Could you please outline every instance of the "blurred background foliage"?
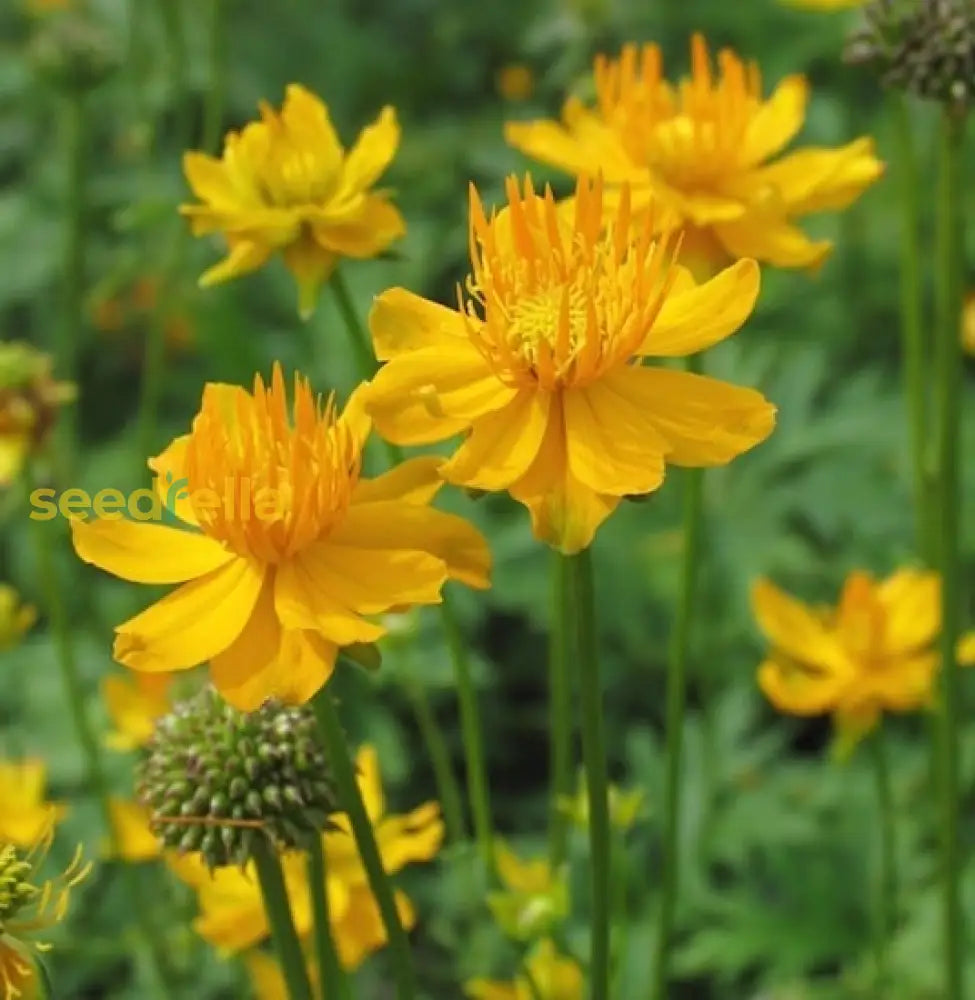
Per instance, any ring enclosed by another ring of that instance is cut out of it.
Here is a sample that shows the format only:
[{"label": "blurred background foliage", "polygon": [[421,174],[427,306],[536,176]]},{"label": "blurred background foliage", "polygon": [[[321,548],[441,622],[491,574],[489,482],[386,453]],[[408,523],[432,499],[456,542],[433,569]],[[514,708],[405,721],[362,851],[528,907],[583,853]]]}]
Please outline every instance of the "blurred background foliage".
[{"label": "blurred background foliage", "polygon": [[[298,321],[291,280],[280,261],[242,280],[201,293],[195,277],[217,259],[215,244],[185,238],[174,208],[186,198],[180,155],[253,118],[260,98],[279,104],[286,83],[300,81],[325,99],[346,145],[386,102],[395,105],[403,126],[402,146],[386,178],[407,220],[408,235],[387,258],[344,267],[362,316],[375,293],[394,284],[449,302],[466,266],[466,188],[473,179],[487,203],[499,200],[504,176],[528,164],[502,140],[502,121],[557,112],[565,92],[587,93],[591,56],[634,39],[662,42],[671,76],[686,69],[692,29],[759,61],[768,87],[788,73],[808,73],[814,91],[802,141],[834,146],[866,132],[889,154],[889,120],[875,84],[841,63],[842,38],[854,15],[803,13],[763,0],[744,3],[607,0],[275,0],[94,0],[83,6],[116,68],[87,98],[84,315],[78,411],[82,443],[72,484],[88,489],[145,486],[147,477],[136,428],[143,355],[149,324],[164,323],[167,349],[161,424],[150,443],[153,454],[188,425],[206,380],[248,383],[276,359],[345,394],[354,383],[353,362],[329,293],[310,323]],[[813,230],[837,240],[836,252],[818,274],[767,271],[758,311],[741,335],[707,355],[709,371],[761,389],[781,410],[770,442],[706,479],[706,553],[694,639],[683,827],[683,878],[674,1000],[850,1000],[871,995],[870,916],[876,885],[876,813],[868,762],[862,750],[845,764],[830,758],[828,723],[779,718],[762,699],[753,680],[762,648],[748,608],[748,585],[761,573],[810,600],[831,600],[850,567],[884,574],[911,557],[912,533],[905,416],[898,372],[896,172],[890,161],[887,178],[842,216],[813,221]],[[617,937],[622,1000],[643,996],[657,887],[665,662],[681,546],[678,474],[657,495],[623,510],[602,529],[595,551],[601,648],[606,667],[612,776],[622,787],[643,789],[643,808],[625,843],[627,931]],[[497,562],[493,589],[485,595],[456,594],[476,663],[498,831],[527,852],[542,849],[547,809],[546,634],[549,612],[546,552],[530,537],[525,512],[502,495],[474,502],[453,491],[442,500],[485,528]],[[52,347],[57,329],[63,252],[68,98],[37,69],[39,41],[77,0],[9,0],[0,9],[0,326],[4,337]],[[429,690],[459,774],[463,765],[455,694],[440,632],[423,616],[412,638],[408,662],[392,653],[376,678],[341,672],[338,687],[350,736],[377,744],[392,800],[410,805],[433,795],[433,777],[401,679],[405,671]],[[930,812],[927,719],[909,718],[885,724],[893,762],[902,906],[890,1000],[937,1000],[936,818]],[[51,797],[71,803],[64,840],[99,849],[97,811],[89,800],[54,665],[53,641],[43,618],[22,647],[4,655],[0,693],[0,751],[43,756],[50,766]],[[414,938],[426,996],[454,1000],[468,976],[512,974],[512,954],[468,880],[465,847],[405,876],[421,917]],[[109,862],[83,891],[53,959],[59,997],[147,997],[143,955],[125,953],[131,921]],[[110,669],[110,627],[148,601],[143,591],[77,566],[65,538],[61,563],[80,660],[100,719],[98,682]],[[243,996],[240,973],[203,947],[188,928],[193,903],[180,886],[145,873],[147,906],[157,918],[188,998]],[[8,498],[0,576],[43,607],[24,509]],[[385,998],[383,954],[359,972],[359,997]],[[965,842],[971,847],[975,729],[965,745]],[[930,116],[920,111],[923,199],[930,189]],[[112,787],[131,793],[131,759],[110,756]],[[585,924],[580,918],[568,927],[565,945],[585,956]],[[967,577],[973,567],[971,502],[965,512]],[[579,913],[585,913],[585,877],[573,883]],[[975,880],[963,886],[968,912],[975,912]],[[534,170],[566,194],[568,180]]]}]

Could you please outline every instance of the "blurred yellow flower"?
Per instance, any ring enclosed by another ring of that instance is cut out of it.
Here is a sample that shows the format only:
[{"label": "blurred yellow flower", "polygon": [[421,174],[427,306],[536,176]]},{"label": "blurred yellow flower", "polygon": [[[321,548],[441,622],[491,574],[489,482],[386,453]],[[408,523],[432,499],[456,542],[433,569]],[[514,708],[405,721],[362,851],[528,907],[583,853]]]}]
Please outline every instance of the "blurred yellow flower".
[{"label": "blurred yellow flower", "polygon": [[965,296],[962,315],[961,337],[963,349],[970,355],[975,355],[975,291],[969,291]]},{"label": "blurred yellow flower", "polygon": [[31,1000],[40,995],[47,995],[40,986],[35,954],[49,949],[48,943],[36,939],[34,935],[59,923],[66,914],[71,891],[89,874],[90,864],[83,863],[80,847],[65,871],[52,878],[39,880],[38,871],[46,858],[52,834],[50,825],[41,833],[29,853],[20,852],[15,845],[0,840],[0,1000]]},{"label": "blurred yellow flower", "polygon": [[[848,575],[837,608],[811,609],[762,579],[753,587],[752,602],[757,621],[773,649],[758,670],[758,683],[775,708],[794,715],[833,714],[842,743],[849,746],[875,726],[883,711],[906,712],[930,705],[940,658],[934,647],[940,628],[940,582],[937,573],[902,568],[881,582],[858,570]],[[962,659],[975,652],[970,639],[958,646]]]},{"label": "blurred yellow flower", "polygon": [[366,391],[365,404],[381,435],[399,444],[423,444],[470,432],[439,473],[449,482],[480,490],[507,490],[530,510],[536,537],[568,554],[589,546],[597,529],[624,497],[648,494],[662,485],[666,463],[703,467],[724,464],[764,439],[772,431],[775,410],[758,392],[686,372],[640,365],[643,357],[680,357],[701,351],[737,331],[752,310],[760,283],[755,261],[740,261],[700,287],[674,262],[675,248],[668,236],[655,240],[649,226],[632,227],[627,190],[617,199],[606,231],[602,183],[579,178],[573,218],[559,212],[549,190],[543,197],[511,177],[507,184],[508,205],[489,219],[473,186],[469,202],[472,273],[454,311],[396,287],[380,295],[369,318],[377,357],[387,362]]},{"label": "blurred yellow flower", "polygon": [[212,683],[230,703],[247,712],[273,696],[292,702],[307,702],[330,677],[339,648],[374,642],[385,633],[384,627],[363,617],[417,604],[438,603],[447,578],[487,588],[490,558],[485,539],[466,521],[427,506],[440,486],[436,459],[428,457],[407,462],[372,480],[360,478],[361,454],[371,426],[355,396],[341,416],[331,398],[324,406],[303,377],[296,375],[291,419],[282,369],[276,364],[270,388],[256,376],[253,393],[227,384],[208,384],[191,430],[150,463],[157,476],[156,487],[188,529],[124,519],[72,520],[74,545],[80,558],[124,579],[142,583],[183,585],[116,629],[115,659],[134,670],[155,673],[184,670],[209,660]]},{"label": "blurred yellow flower", "polygon": [[[247,953],[244,958],[255,1000],[291,1000],[279,963],[273,956],[264,952],[254,950]],[[313,988],[318,986],[317,969],[309,963],[309,975]]]},{"label": "blurred yellow flower", "polygon": [[563,872],[553,873],[547,861],[543,858],[522,860],[501,840],[497,840],[495,848],[496,869],[504,889],[488,893],[487,901],[495,920],[504,933],[515,940],[528,941],[536,939],[547,933],[568,914],[569,904],[567,883]]},{"label": "blurred yellow flower", "polygon": [[[333,938],[343,967],[354,970],[368,955],[386,945],[385,930],[345,815],[336,815],[337,830],[323,836],[326,859],[329,904]],[[250,865],[244,870],[223,867],[212,874],[193,856],[172,859],[171,863],[177,874],[197,890],[201,913],[193,926],[204,939],[225,952],[239,952],[255,946],[268,937],[269,929],[257,881]],[[433,859],[442,844],[444,830],[438,805],[431,801],[404,815],[386,814],[375,749],[365,746],[357,756],[358,781],[374,830],[385,870],[393,875],[407,864]],[[281,859],[296,930],[302,938],[311,933],[313,921],[305,857],[299,853],[287,853]],[[396,903],[405,926],[413,927],[416,915],[406,894],[396,891]]]},{"label": "blurred yellow flower", "polygon": [[105,677],[101,685],[101,690],[113,727],[105,736],[105,744],[113,749],[124,751],[131,750],[146,746],[152,736],[156,720],[171,708],[169,689],[172,683],[171,675],[164,673],[140,673],[133,677],[112,675]]},{"label": "blurred yellow flower", "polygon": [[527,100],[531,96],[534,89],[534,76],[530,67],[522,63],[510,63],[501,67],[496,76],[496,85],[498,92],[505,100],[514,102]]},{"label": "blurred yellow flower", "polygon": [[25,848],[33,846],[51,826],[64,816],[66,809],[63,805],[50,803],[45,797],[46,765],[42,759],[26,759],[21,761],[0,761],[0,842],[7,842],[19,847]]},{"label": "blurred yellow flower", "polygon": [[714,77],[706,41],[697,33],[692,40],[692,76],[675,87],[662,77],[662,53],[657,45],[625,46],[618,60],[599,55],[595,62],[596,107],[589,109],[573,96],[564,105],[561,124],[549,120],[507,124],[506,140],[529,156],[575,174],[601,172],[608,185],[631,184],[635,210],[653,198],[668,209],[656,222],[685,229],[685,256],[709,272],[731,259],[750,257],[785,268],[820,265],[832,248],[828,241],[811,241],[791,220],[809,213],[846,207],[883,173],[871,138],[861,138],[839,149],[807,148],[773,159],[799,131],[805,116],[808,88],[803,76],[788,76],[767,100],[763,100],[759,68],[725,49],[718,56],[720,74]]},{"label": "blurred yellow flower", "polygon": [[190,187],[203,204],[184,205],[180,210],[189,218],[194,235],[222,232],[229,245],[229,256],[201,276],[200,285],[207,286],[253,271],[263,265],[276,250],[281,252],[298,285],[300,313],[307,318],[314,310],[320,285],[328,278],[340,257],[365,258],[376,257],[406,232],[403,219],[386,192],[373,190],[373,185],[388,166],[398,146],[400,132],[394,108],[386,106],[375,123],[364,130],[352,149],[345,152],[330,120],[327,107],[317,96],[298,84],[290,84],[280,113],[263,101],[260,106],[261,119],[227,135],[221,160],[196,151],[184,155],[184,168]]},{"label": "blurred yellow flower", "polygon": [[26,632],[36,622],[37,612],[33,605],[23,604],[17,591],[8,584],[0,584],[0,651],[12,648],[18,644]]},{"label": "blurred yellow flower", "polygon": [[106,842],[106,853],[126,862],[135,863],[153,860],[163,855],[160,842],[150,828],[150,813],[148,809],[137,802],[114,798],[109,802],[114,834],[117,844],[117,850],[113,852],[111,844]]},{"label": "blurred yellow flower", "polygon": [[582,1000],[584,993],[584,978],[580,967],[576,961],[558,954],[551,940],[547,939],[539,943],[527,960],[525,973],[519,974],[513,982],[503,982],[478,979],[465,983],[465,993],[469,1000]]},{"label": "blurred yellow flower", "polygon": [[[608,787],[608,801],[611,826],[622,832],[628,832],[640,817],[645,803],[645,794],[643,789],[637,787],[627,792],[612,784]],[[584,772],[580,772],[574,796],[561,798],[559,802],[560,811],[564,812],[575,826],[582,830],[589,830],[589,804]]]},{"label": "blurred yellow flower", "polygon": [[868,0],[781,0],[785,5],[810,10],[819,10],[828,11],[853,8],[863,6]]}]

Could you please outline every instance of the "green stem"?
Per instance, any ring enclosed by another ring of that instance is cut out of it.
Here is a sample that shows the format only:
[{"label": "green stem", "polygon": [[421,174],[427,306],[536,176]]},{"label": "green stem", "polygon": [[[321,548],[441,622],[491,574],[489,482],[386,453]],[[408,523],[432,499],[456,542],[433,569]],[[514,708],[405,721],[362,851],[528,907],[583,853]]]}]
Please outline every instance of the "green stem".
[{"label": "green stem", "polygon": [[422,685],[408,676],[403,684],[432,765],[439,798],[441,804],[448,841],[455,844],[464,841],[466,836],[460,787],[452,767],[446,740],[435,716],[426,692]]},{"label": "green stem", "polygon": [[942,583],[941,673],[942,683],[942,723],[939,744],[939,762],[943,844],[943,911],[945,946],[945,1000],[964,1000],[964,964],[962,914],[959,889],[961,866],[959,843],[959,785],[957,767],[959,749],[960,693],[956,647],[959,630],[960,592],[959,524],[960,491],[959,470],[961,348],[960,344],[961,288],[964,263],[961,238],[960,172],[965,121],[946,108],[943,117],[937,212],[937,272],[938,348],[935,359],[938,448],[938,560]]},{"label": "green stem", "polygon": [[493,830],[489,792],[476,690],[473,682],[465,641],[450,604],[445,594],[440,608],[445,637],[450,650],[458,693],[466,765],[468,793],[475,834],[484,867],[490,877],[494,870]]},{"label": "green stem", "polygon": [[[686,700],[688,651],[695,598],[701,534],[703,473],[698,469],[685,470],[683,530],[684,536],[681,587],[668,663],[666,714],[666,773],[665,778],[661,902],[655,952],[652,998],[666,1000],[669,970],[670,948],[678,890],[680,827],[680,796],[682,777],[683,734]],[[688,370],[699,370],[695,358],[688,358]]]},{"label": "green stem", "polygon": [[556,871],[565,859],[569,818],[564,807],[564,799],[572,794],[571,752],[572,736],[571,713],[572,709],[571,682],[568,675],[567,642],[570,614],[568,596],[568,581],[564,559],[556,552],[552,558],[551,570],[552,586],[552,626],[550,632],[549,659],[549,674],[551,817],[549,861],[552,872]]},{"label": "green stem", "polygon": [[908,413],[917,546],[921,557],[930,565],[933,561],[932,523],[928,512],[931,488],[926,451],[928,443],[928,402],[927,398],[928,368],[924,342],[921,289],[919,185],[917,163],[909,107],[906,98],[896,94],[891,100],[895,124],[896,154],[893,159],[897,166],[901,204],[901,259],[900,296],[903,367]]},{"label": "green stem", "polygon": [[882,729],[879,725],[870,742],[873,760],[878,812],[878,827],[880,831],[880,862],[878,904],[876,928],[876,962],[877,968],[876,995],[879,1000],[886,1000],[889,987],[888,941],[896,926],[896,865],[894,816],[889,771]]},{"label": "green stem", "polygon": [[309,848],[309,875],[315,931],[315,947],[323,1000],[346,1000],[348,995],[346,978],[338,956],[332,936],[328,896],[326,859],[321,837],[315,836]]},{"label": "green stem", "polygon": [[226,91],[226,28],[224,16],[224,0],[210,0],[208,30],[209,48],[209,85],[204,99],[202,137],[202,149],[208,153],[215,154],[219,152]]},{"label": "green stem", "polygon": [[384,869],[372,826],[365,808],[356,779],[355,770],[341,725],[330,695],[326,688],[317,695],[312,704],[327,749],[339,800],[346,810],[371,890],[376,900],[390,945],[397,996],[398,1000],[412,1000],[416,994],[415,974],[408,939],[399,916],[392,887]]},{"label": "green stem", "polygon": [[590,550],[586,549],[576,555],[563,557],[572,607],[572,621],[579,672],[579,690],[582,719],[582,743],[588,795],[591,889],[591,947],[590,962],[591,1000],[609,1000],[611,900],[611,843],[608,804],[608,778],[602,701],[603,696],[597,650],[592,570]]},{"label": "green stem", "polygon": [[353,350],[359,375],[365,379],[370,379],[377,372],[379,365],[371,345],[371,339],[366,329],[359,319],[350,292],[340,269],[336,267],[331,276],[330,284],[335,295],[336,302],[349,335],[349,340]]},{"label": "green stem", "polygon": [[294,924],[281,865],[273,846],[262,836],[255,841],[253,858],[270,931],[290,1000],[312,1000],[312,992],[305,959]]},{"label": "green stem", "polygon": [[166,42],[173,114],[173,129],[176,139],[177,148],[186,149],[190,142],[190,110],[186,99],[188,90],[188,64],[186,39],[180,3],[175,0],[156,0],[163,26]]}]

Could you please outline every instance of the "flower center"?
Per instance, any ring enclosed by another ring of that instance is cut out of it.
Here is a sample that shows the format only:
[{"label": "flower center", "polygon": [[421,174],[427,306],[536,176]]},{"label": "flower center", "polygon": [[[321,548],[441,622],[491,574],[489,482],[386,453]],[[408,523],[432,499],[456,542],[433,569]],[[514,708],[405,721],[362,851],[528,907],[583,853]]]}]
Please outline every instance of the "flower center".
[{"label": "flower center", "polygon": [[334,165],[319,155],[314,148],[296,143],[287,136],[272,136],[260,176],[261,189],[267,202],[275,207],[293,207],[324,202],[334,190],[338,178]]},{"label": "flower center", "polygon": [[30,863],[20,859],[13,845],[8,844],[0,848],[0,928],[19,911],[31,901],[38,891],[27,879],[33,869]]}]

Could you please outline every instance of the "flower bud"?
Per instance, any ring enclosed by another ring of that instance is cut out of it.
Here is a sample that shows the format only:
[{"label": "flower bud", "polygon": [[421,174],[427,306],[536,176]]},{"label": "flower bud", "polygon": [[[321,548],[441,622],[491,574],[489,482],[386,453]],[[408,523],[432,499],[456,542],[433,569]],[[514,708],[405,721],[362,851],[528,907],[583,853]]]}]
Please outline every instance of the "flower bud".
[{"label": "flower bud", "polygon": [[184,852],[199,851],[210,868],[247,863],[257,834],[270,837],[278,849],[301,847],[328,826],[328,817],[337,809],[329,765],[310,709],[269,701],[253,713],[243,713],[228,704],[211,688],[176,706],[171,713],[159,719],[139,775],[138,796],[151,811],[152,828],[163,843]]},{"label": "flower bud", "polygon": [[68,13],[46,22],[34,39],[31,48],[31,55],[38,74],[57,87],[66,91],[82,92],[95,88],[107,78],[119,65],[119,57],[109,37],[103,29],[89,17],[79,13]]}]

